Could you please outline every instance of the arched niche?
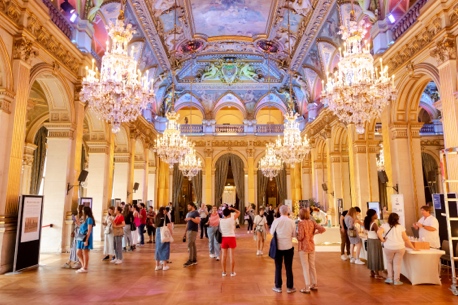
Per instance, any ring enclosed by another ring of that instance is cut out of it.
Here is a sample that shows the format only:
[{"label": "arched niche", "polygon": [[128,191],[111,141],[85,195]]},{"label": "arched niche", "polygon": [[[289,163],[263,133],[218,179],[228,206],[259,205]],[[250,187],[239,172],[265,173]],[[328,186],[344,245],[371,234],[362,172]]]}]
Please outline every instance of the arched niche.
[{"label": "arched niche", "polygon": [[115,152],[126,153],[128,153],[130,148],[129,134],[125,127],[122,124],[120,130],[118,133],[114,134],[115,142]]},{"label": "arched niche", "polygon": [[228,108],[229,109],[234,108],[239,110],[242,115],[242,122],[247,116],[246,110],[241,98],[237,95],[235,93],[229,92],[222,96],[216,103],[213,110],[213,116],[215,119],[217,115],[220,110],[224,108]]},{"label": "arched niche", "polygon": [[257,124],[283,124],[284,118],[284,114],[281,110],[274,106],[265,106],[257,111],[256,114],[256,120]]}]

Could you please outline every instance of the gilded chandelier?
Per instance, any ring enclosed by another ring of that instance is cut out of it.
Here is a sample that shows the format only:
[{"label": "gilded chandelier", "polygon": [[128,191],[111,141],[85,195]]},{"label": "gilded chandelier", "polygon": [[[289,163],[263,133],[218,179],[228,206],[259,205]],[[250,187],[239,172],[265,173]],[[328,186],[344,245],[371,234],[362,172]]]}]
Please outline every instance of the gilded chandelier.
[{"label": "gilded chandelier", "polygon": [[339,34],[341,34],[344,41],[344,47],[343,51],[339,48],[341,54],[341,58],[338,64],[338,69],[332,76],[328,73],[326,86],[323,84],[323,91],[322,96],[327,103],[330,110],[334,112],[338,119],[346,124],[355,124],[357,133],[362,134],[365,132],[364,124],[372,119],[379,116],[388,102],[396,97],[396,90],[394,84],[394,74],[391,79],[388,75],[388,67],[383,65],[380,59],[380,70],[374,68],[374,60],[370,52],[370,43],[362,42],[367,32],[367,23],[363,20],[359,23],[355,21],[355,13],[352,11],[348,26],[341,26]]},{"label": "gilded chandelier", "polygon": [[190,148],[188,153],[182,157],[179,163],[179,170],[181,170],[183,175],[184,176],[188,178],[188,180],[190,180],[199,173],[202,169],[202,164],[201,159],[197,157],[196,152],[194,148],[194,144],[190,144]]},{"label": "gilded chandelier", "polygon": [[164,162],[168,163],[170,168],[173,168],[174,163],[179,163],[182,158],[189,152],[191,148],[190,144],[185,137],[180,135],[180,124],[178,124],[179,115],[173,111],[166,113],[167,121],[166,128],[162,135],[155,140],[154,150],[157,154]]},{"label": "gilded chandelier", "polygon": [[111,40],[111,44],[107,40],[107,49],[102,59],[100,74],[97,68],[94,68],[94,59],[90,70],[86,67],[87,73],[82,83],[82,90],[80,94],[81,100],[87,102],[99,118],[112,123],[112,132],[117,133],[120,129],[121,123],[135,120],[142,112],[154,99],[154,93],[152,88],[153,82],[148,80],[148,73],[143,78],[141,73],[137,68],[137,62],[134,57],[134,49],[129,55],[128,48],[128,44],[132,37],[134,31],[131,24],[125,26],[124,21],[123,5],[115,25],[110,23],[108,34]]},{"label": "gilded chandelier", "polygon": [[282,168],[282,160],[277,157],[274,150],[275,144],[271,143],[267,143],[269,144],[266,144],[266,152],[265,156],[261,159],[259,163],[259,167],[262,173],[265,177],[269,178],[270,182],[275,177],[276,177],[281,170]]},{"label": "gilded chandelier", "polygon": [[298,116],[298,114],[291,111],[285,116],[286,121],[284,125],[284,134],[282,140],[279,136],[277,140],[276,139],[274,150],[276,155],[281,158],[284,162],[294,168],[296,163],[301,162],[305,156],[310,150],[310,146],[306,135],[302,141],[301,133],[299,128],[299,124],[296,120]]}]

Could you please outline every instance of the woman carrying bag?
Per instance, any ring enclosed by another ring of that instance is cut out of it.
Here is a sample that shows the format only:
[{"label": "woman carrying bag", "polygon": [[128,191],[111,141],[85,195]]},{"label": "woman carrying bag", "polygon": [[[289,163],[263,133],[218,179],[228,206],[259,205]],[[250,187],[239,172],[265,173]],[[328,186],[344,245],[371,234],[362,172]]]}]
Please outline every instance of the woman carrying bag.
[{"label": "woman carrying bag", "polygon": [[[156,234],[156,243],[155,256],[156,264],[155,271],[161,270],[165,271],[169,269],[167,263],[170,257],[170,241],[163,241],[163,235],[161,231],[168,230],[170,235],[172,231],[172,225],[167,214],[165,207],[160,207],[159,211],[156,216],[155,220]],[[162,260],[162,266],[160,265]]]},{"label": "woman carrying bag", "polygon": [[122,248],[122,241],[124,234],[125,221],[122,212],[122,208],[117,206],[115,214],[115,217],[113,221],[113,225],[114,245],[115,255],[116,259],[111,261],[111,263],[117,264],[121,264],[122,262],[123,257]]}]

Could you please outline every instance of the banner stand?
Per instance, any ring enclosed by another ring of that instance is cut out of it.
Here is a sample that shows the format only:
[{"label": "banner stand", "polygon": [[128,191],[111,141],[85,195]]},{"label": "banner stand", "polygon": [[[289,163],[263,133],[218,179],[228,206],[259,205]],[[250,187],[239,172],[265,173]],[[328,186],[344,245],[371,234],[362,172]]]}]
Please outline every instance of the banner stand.
[{"label": "banner stand", "polygon": [[21,195],[20,200],[17,229],[16,238],[16,242],[14,255],[13,270],[12,274],[19,274],[19,271],[31,268],[39,267],[40,246],[41,238],[43,204],[43,196],[25,195]]}]

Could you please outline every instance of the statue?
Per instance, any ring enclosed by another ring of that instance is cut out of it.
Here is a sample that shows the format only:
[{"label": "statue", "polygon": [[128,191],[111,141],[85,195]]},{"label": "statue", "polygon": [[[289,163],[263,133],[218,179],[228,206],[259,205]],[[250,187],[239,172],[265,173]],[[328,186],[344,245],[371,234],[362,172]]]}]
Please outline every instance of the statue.
[{"label": "statue", "polygon": [[279,89],[277,87],[273,87],[273,91],[277,94],[279,95],[283,95],[285,100],[284,102],[287,107],[288,111],[298,112],[296,110],[296,109],[294,100],[289,91],[289,88],[285,87],[283,87]]},{"label": "statue", "polygon": [[312,8],[310,1],[311,0],[289,0],[289,1],[294,3],[290,4],[290,8],[293,10],[298,14],[304,16],[308,15],[307,14]]},{"label": "statue", "polygon": [[244,76],[257,82],[259,80],[259,76],[255,71],[253,67],[248,63],[242,63],[242,65],[240,71],[240,75],[243,76]]},{"label": "statue", "polygon": [[377,19],[378,11],[376,2],[373,0],[358,0],[359,6],[360,6],[362,10],[362,14],[367,15],[370,20],[373,24]]},{"label": "statue", "polygon": [[310,99],[310,95],[308,89],[307,91],[308,86],[306,82],[302,77],[301,75],[297,74],[295,78],[296,81],[299,85],[305,101],[306,99],[307,103]]},{"label": "statue", "polygon": [[247,119],[249,120],[253,120],[254,118],[254,112],[256,104],[255,95],[254,95],[252,90],[248,90],[242,97],[245,103],[245,108],[247,112]]},{"label": "statue", "polygon": [[204,108],[205,114],[205,119],[209,120],[210,119],[212,118],[212,113],[214,105],[214,94],[207,94],[206,91],[198,91],[198,92],[200,95],[201,99],[201,103]]},{"label": "statue", "polygon": [[206,72],[203,73],[200,79],[202,81],[206,79],[212,79],[216,78],[218,73],[219,73],[219,70],[216,64],[211,62],[209,67],[208,65],[205,69]]}]

